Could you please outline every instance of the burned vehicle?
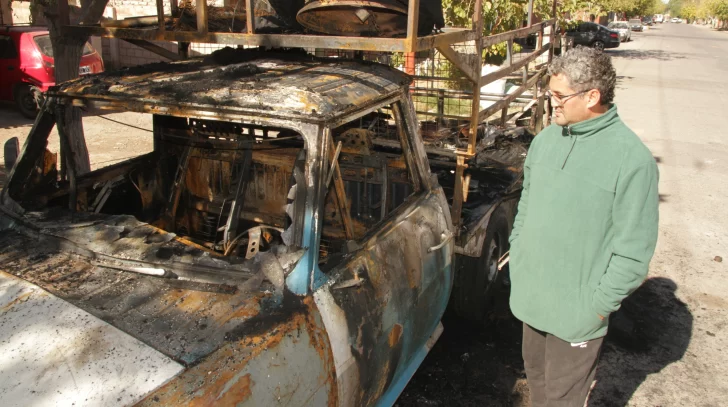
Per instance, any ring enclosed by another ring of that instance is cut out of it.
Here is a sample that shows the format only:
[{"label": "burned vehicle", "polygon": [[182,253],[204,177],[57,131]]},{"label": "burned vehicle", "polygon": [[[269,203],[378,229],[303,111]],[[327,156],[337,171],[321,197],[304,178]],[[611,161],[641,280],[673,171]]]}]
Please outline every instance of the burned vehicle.
[{"label": "burned vehicle", "polygon": [[[77,79],[51,90],[3,190],[0,217],[0,301],[0,337],[6,360],[0,370],[7,379],[0,390],[5,406],[61,401],[78,405],[301,405],[392,405],[443,330],[440,320],[448,303],[477,319],[485,312],[486,293],[496,280],[498,259],[505,253],[526,150],[522,135],[507,135],[482,127],[477,156],[470,160],[468,198],[456,231],[449,206],[454,195],[455,157],[450,146],[458,143],[459,128],[447,134],[421,132],[410,98],[408,75],[382,65],[354,61],[261,55],[228,49],[203,59],[142,66]],[[74,154],[62,112],[80,107],[91,110],[127,110],[154,115],[154,149],[150,153],[85,174],[62,171],[46,149],[48,135],[55,124],[72,160]]]}]

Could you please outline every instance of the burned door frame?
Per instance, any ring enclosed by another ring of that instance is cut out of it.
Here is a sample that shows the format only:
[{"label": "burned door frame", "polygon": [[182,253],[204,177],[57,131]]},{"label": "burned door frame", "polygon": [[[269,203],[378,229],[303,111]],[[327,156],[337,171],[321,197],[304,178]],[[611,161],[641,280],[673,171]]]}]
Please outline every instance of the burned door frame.
[{"label": "burned door frame", "polygon": [[[327,271],[329,282],[313,293],[321,314],[331,343],[336,369],[339,401],[344,405],[365,405],[393,403],[426,355],[440,332],[440,319],[446,307],[453,281],[451,258],[454,249],[449,210],[443,191],[430,181],[428,164],[414,153],[422,144],[408,99],[405,95],[348,117],[336,124],[344,124],[386,105],[392,105],[399,140],[402,145],[409,175],[418,186],[407,199],[347,248],[351,251],[340,264]],[[325,205],[325,189],[320,195],[320,208]]]}]

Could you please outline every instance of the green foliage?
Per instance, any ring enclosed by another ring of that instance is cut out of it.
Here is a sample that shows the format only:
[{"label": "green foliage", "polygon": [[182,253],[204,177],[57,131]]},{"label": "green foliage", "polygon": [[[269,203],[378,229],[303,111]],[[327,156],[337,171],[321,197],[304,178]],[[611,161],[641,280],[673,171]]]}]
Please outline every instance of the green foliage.
[{"label": "green foliage", "polygon": [[661,9],[655,0],[597,0],[601,6],[605,11],[624,12],[628,17],[637,16],[650,16],[662,10]]},{"label": "green foliage", "polygon": [[728,20],[728,0],[709,0],[705,1],[706,5],[706,10],[710,16],[714,16],[720,20]]},{"label": "green foliage", "polygon": [[[490,35],[512,30],[521,27],[527,18],[528,0],[484,0],[482,5],[483,11],[483,35]],[[472,19],[475,14],[475,0],[443,0],[443,6],[446,23],[451,26],[466,27],[472,27]],[[484,57],[490,62],[496,62],[506,57],[507,47],[505,43],[484,49]]]}]

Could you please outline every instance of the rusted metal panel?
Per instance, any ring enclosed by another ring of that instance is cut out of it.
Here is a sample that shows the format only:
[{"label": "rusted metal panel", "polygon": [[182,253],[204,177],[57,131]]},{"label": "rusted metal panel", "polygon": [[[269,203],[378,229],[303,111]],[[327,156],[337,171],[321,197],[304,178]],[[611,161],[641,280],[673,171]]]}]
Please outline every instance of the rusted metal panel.
[{"label": "rusted metal panel", "polygon": [[[62,29],[70,35],[87,35],[114,38],[135,39],[151,41],[195,42],[234,45],[261,46],[271,48],[315,48],[371,51],[394,52],[407,52],[406,39],[402,38],[383,38],[312,35],[222,33],[201,33],[193,31],[168,31],[161,32],[155,29],[142,28],[116,27],[106,26],[67,26]],[[453,44],[476,39],[478,35],[469,29],[457,28],[445,28],[442,33],[435,34],[417,38],[415,42],[415,50],[426,50],[441,44]]]},{"label": "rusted metal panel", "polygon": [[208,15],[207,0],[196,0],[197,24],[197,29],[200,34],[207,34],[208,30]]},{"label": "rusted metal panel", "polygon": [[365,65],[342,61],[319,62],[311,64],[300,58],[277,59],[258,53],[241,50],[227,49],[211,55],[207,60],[194,60],[144,66],[82,78],[63,84],[57,95],[82,101],[104,100],[127,103],[127,110],[143,111],[148,106],[176,106],[180,109],[210,111],[232,111],[253,116],[274,116],[307,122],[329,120],[342,116],[398,93],[410,80],[399,71],[380,65]]},{"label": "rusted metal panel", "polygon": [[19,278],[0,271],[0,342],[4,346],[0,356],[0,374],[3,378],[0,389],[3,406],[46,406],[65,405],[88,406],[113,406],[133,404],[183,370],[182,366],[140,341],[63,300]]},{"label": "rusted metal panel", "polygon": [[421,6],[421,0],[408,0],[407,23],[407,35],[406,44],[407,52],[412,52],[416,51],[415,42],[418,35],[419,22]]},{"label": "rusted metal panel", "polygon": [[314,297],[322,313],[332,345],[339,386],[339,398],[349,405],[372,405],[399,381],[410,379],[404,375],[412,361],[409,356],[425,344],[434,331],[446,306],[452,279],[450,259],[452,245],[445,245],[441,251],[428,253],[427,248],[440,244],[442,231],[448,230],[447,220],[441,206],[443,196],[424,191],[408,205],[405,211],[391,220],[365,241],[363,247],[341,266],[330,272],[336,281],[360,280],[360,285],[327,285],[316,292]]},{"label": "rusted metal panel", "polygon": [[410,0],[406,1],[392,0],[363,1],[357,0],[327,0],[321,1],[310,1],[298,13],[297,20],[309,30],[334,35],[342,35],[372,37],[389,37],[402,36],[406,37],[405,46],[408,51],[415,51],[417,34],[430,34],[433,30],[444,27],[444,23],[441,2],[435,1],[427,1],[421,6],[422,0]]},{"label": "rusted metal panel", "polygon": [[296,35],[274,34],[211,33],[203,33],[188,31],[170,31],[160,32],[155,29],[118,28],[93,26],[66,26],[63,31],[71,35],[88,35],[115,38],[123,38],[165,41],[215,43],[233,45],[261,46],[273,48],[306,48],[313,47],[320,48],[394,52],[405,52],[405,39],[393,38],[364,38],[337,36]]},{"label": "rusted metal panel", "polygon": [[189,405],[194,406],[222,405],[247,406],[296,405],[304,406],[338,405],[337,386],[333,358],[327,335],[316,306],[311,297],[292,300],[283,306],[289,315],[281,314],[279,318],[261,318],[238,330],[230,333],[229,341],[223,347],[146,398],[139,406]]},{"label": "rusted metal panel", "polygon": [[[158,21],[158,28],[160,31],[164,31],[165,29],[164,3],[163,0],[156,0],[156,9]],[[171,4],[171,8],[176,9],[176,3],[173,8]],[[173,10],[171,11],[175,11],[177,10]]]}]

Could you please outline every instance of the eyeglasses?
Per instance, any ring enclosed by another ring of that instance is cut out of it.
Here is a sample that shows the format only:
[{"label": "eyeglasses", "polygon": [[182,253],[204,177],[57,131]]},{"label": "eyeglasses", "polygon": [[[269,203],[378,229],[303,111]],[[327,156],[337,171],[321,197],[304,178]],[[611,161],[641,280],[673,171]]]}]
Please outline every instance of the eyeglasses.
[{"label": "eyeglasses", "polygon": [[578,92],[568,95],[559,95],[555,94],[550,90],[545,91],[545,96],[554,100],[562,104],[569,100],[571,98],[578,95],[583,94],[590,91],[591,90],[586,90]]}]

